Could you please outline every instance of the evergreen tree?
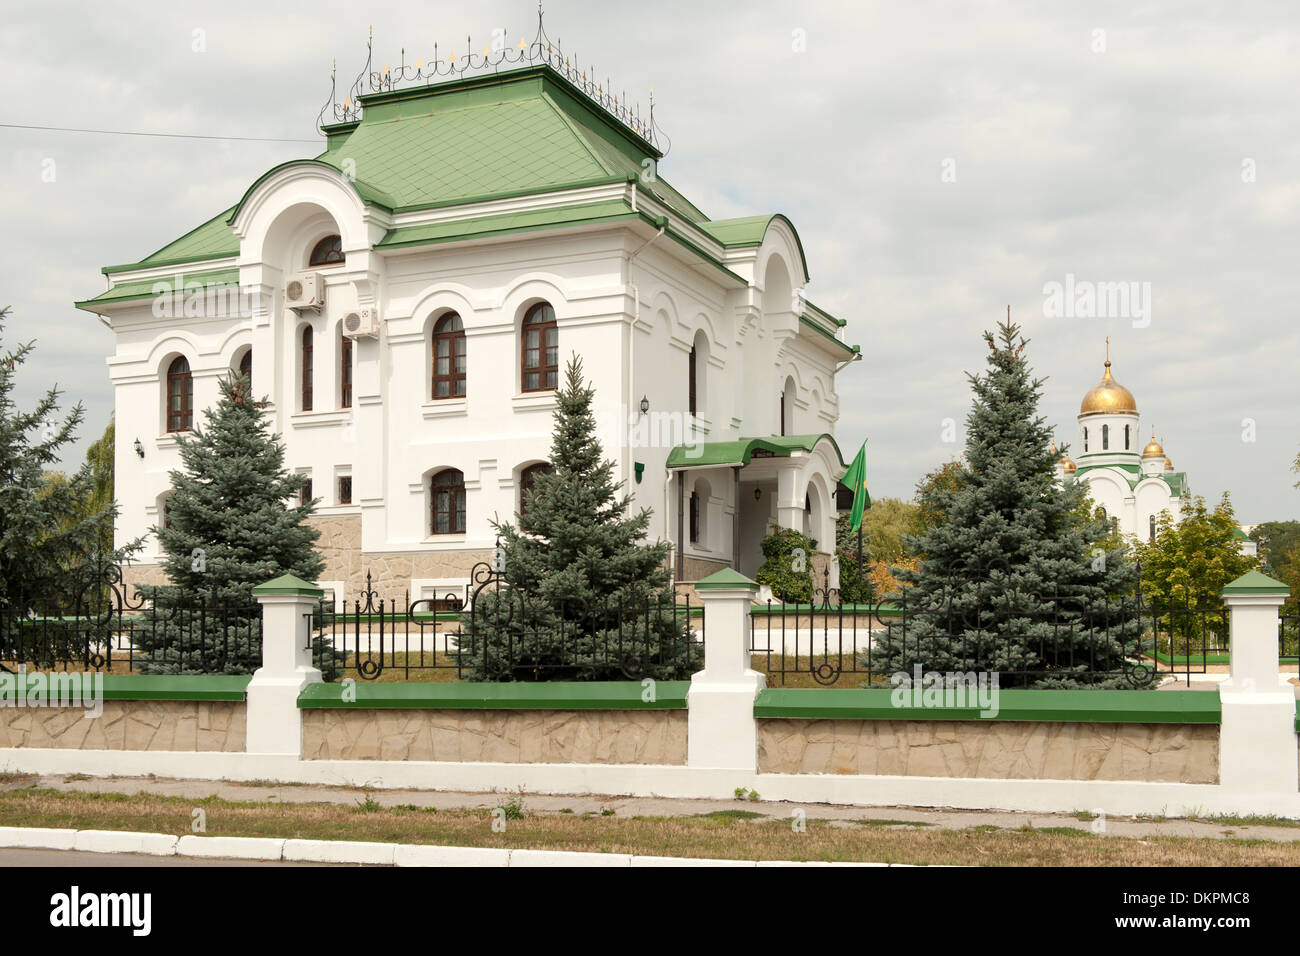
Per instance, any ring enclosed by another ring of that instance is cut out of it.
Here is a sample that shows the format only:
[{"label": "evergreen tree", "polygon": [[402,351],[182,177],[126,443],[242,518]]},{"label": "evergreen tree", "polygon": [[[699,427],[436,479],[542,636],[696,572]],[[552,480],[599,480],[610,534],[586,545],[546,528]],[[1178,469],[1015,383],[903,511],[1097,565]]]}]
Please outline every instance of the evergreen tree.
[{"label": "evergreen tree", "polygon": [[460,659],[472,680],[600,680],[633,678],[681,679],[702,666],[702,647],[692,639],[689,622],[676,615],[667,560],[672,547],[666,542],[644,543],[651,515],[647,508],[631,514],[631,498],[614,479],[614,462],[603,458],[592,410],[594,390],[583,382],[581,360],[574,356],[567,365],[564,385],[557,391],[549,473],[538,476],[515,522],[495,522],[504,569],[498,587],[485,587],[462,617]]},{"label": "evergreen tree", "polygon": [[[139,547],[136,541],[114,551],[113,531],[117,510],[110,491],[106,497],[97,493],[95,472],[89,461],[71,475],[45,471],[71,442],[84,419],[84,408],[79,402],[65,414],[59,414],[61,391],[53,386],[27,412],[19,409],[14,398],[17,371],[31,355],[35,345],[29,342],[0,353],[0,627],[11,627],[20,619],[35,614],[64,614],[81,617],[102,612],[103,585],[109,581],[114,566]],[[0,307],[0,332],[10,310]]]},{"label": "evergreen tree", "polygon": [[[1103,522],[1080,518],[1083,483],[1056,484],[1050,431],[1037,409],[1043,381],[1032,378],[1019,326],[1001,322],[997,335],[984,333],[989,352],[985,374],[969,376],[975,397],[968,417],[965,456],[958,472],[930,485],[923,507],[928,524],[922,534],[909,540],[909,549],[920,558],[919,571],[898,570],[899,579],[913,586],[906,591],[907,623],[876,636],[869,667],[878,676],[921,669],[943,672],[996,671],[1003,686],[1030,684],[1037,687],[1125,686],[1126,654],[1137,653],[1141,632],[1132,595],[1136,569],[1118,550],[1107,554],[1095,545],[1107,535]],[[1042,676],[1016,677],[1024,671],[1043,672]]]},{"label": "evergreen tree", "polygon": [[[241,375],[221,381],[219,404],[204,411],[204,424],[176,441],[183,468],[172,471],[166,522],[151,529],[163,550],[162,564],[170,584],[142,589],[153,605],[134,643],[150,659],[141,669],[153,673],[251,673],[261,665],[261,614],[251,589],[285,573],[315,582],[325,564],[313,547],[319,532],[306,523],[316,501],[287,504],[304,489],[306,478],[284,468],[284,447],[266,419],[262,404],[246,400],[250,383]],[[338,655],[317,640],[315,659],[328,680],[335,675]]]}]

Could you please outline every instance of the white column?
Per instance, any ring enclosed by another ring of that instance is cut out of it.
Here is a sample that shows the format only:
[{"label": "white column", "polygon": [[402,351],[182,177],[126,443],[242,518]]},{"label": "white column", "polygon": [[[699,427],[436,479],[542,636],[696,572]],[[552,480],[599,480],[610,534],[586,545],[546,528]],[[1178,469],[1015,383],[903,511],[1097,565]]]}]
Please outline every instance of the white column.
[{"label": "white column", "polygon": [[297,705],[298,697],[305,685],[322,681],[322,674],[312,663],[311,641],[312,637],[311,616],[323,593],[321,589],[287,573],[252,590],[262,609],[262,666],[256,671],[247,687],[246,752],[252,753],[300,756],[302,747],[301,714]]},{"label": "white column", "polygon": [[792,467],[783,467],[778,470],[778,485],[776,507],[776,517],[779,528],[803,532],[803,525],[805,489],[801,490],[798,483],[799,469],[796,465]]},{"label": "white column", "polygon": [[705,669],[693,675],[688,696],[688,766],[741,770],[753,773],[757,771],[757,727],[753,710],[758,692],[765,687],[765,675],[750,669],[750,606],[759,588],[753,581],[731,569],[723,569],[695,584],[704,605]]},{"label": "white column", "polygon": [[1300,788],[1300,774],[1297,769],[1296,700],[1294,689],[1279,672],[1278,633],[1279,609],[1290,594],[1286,585],[1253,570],[1225,587],[1221,594],[1229,610],[1230,677],[1220,685],[1222,712],[1220,735],[1220,784],[1226,788],[1263,794],[1286,794],[1293,797]]}]

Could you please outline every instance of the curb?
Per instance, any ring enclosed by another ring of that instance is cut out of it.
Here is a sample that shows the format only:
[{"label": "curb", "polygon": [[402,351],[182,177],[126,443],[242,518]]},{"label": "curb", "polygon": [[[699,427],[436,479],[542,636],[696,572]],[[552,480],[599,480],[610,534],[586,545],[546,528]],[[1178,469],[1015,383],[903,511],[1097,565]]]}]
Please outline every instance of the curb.
[{"label": "curb", "polygon": [[408,867],[677,867],[847,866],[882,867],[902,864],[834,862],[766,861],[686,858],[566,851],[396,844],[371,842],[232,837],[182,836],[142,832],[0,827],[0,848],[72,850],[105,853],[136,853],[158,856],[369,865]]}]

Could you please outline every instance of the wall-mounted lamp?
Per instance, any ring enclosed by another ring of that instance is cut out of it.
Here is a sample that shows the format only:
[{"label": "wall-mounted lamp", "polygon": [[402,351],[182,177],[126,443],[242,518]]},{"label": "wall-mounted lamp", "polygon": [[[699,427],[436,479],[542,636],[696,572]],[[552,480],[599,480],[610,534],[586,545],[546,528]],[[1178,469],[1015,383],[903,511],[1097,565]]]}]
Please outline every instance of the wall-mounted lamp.
[{"label": "wall-mounted lamp", "polygon": [[756,487],[754,490],[754,497],[755,501],[761,500],[761,494],[762,496],[761,488]]},{"label": "wall-mounted lamp", "polygon": [[641,414],[644,415],[648,413],[650,406],[647,396],[643,396],[639,406]]},{"label": "wall-mounted lamp", "polygon": [[144,448],[140,440],[137,437],[134,442],[134,449],[139,458],[143,459],[145,456]]}]

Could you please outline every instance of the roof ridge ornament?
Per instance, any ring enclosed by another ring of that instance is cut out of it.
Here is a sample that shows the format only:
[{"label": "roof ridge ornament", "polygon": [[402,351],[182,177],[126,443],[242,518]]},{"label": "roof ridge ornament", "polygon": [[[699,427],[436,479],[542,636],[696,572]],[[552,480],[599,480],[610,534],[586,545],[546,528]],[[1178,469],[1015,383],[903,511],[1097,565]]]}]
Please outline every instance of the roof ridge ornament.
[{"label": "roof ridge ornament", "polygon": [[495,30],[491,44],[484,44],[481,53],[475,53],[473,41],[468,35],[461,56],[452,50],[441,56],[436,41],[432,58],[417,57],[413,65],[407,63],[403,46],[397,65],[386,63],[377,71],[373,64],[373,24],[368,31],[366,63],[340,102],[336,77],[337,61],[331,67],[331,92],[318,117],[318,126],[324,125],[328,114],[332,123],[359,122],[362,114],[361,97],[370,94],[410,88],[421,83],[430,88],[441,81],[454,81],[470,74],[497,73],[503,67],[549,66],[582,92],[584,96],[635,134],[659,150],[659,136],[667,137],[655,122],[653,87],[650,91],[648,116],[642,117],[639,104],[630,107],[625,91],[621,97],[613,95],[611,81],[597,82],[594,67],[579,68],[577,55],[566,55],[559,40],[553,42],[544,30],[542,4],[538,2],[537,33],[531,42],[521,37],[516,47],[506,43],[507,29]]}]

